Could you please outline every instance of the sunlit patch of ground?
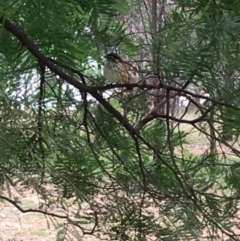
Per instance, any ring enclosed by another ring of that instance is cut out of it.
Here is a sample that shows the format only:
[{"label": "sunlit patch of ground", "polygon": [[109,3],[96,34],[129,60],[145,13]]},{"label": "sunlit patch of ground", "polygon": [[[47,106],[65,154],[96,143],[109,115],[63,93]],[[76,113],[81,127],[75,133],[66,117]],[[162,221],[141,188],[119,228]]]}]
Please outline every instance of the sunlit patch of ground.
[{"label": "sunlit patch of ground", "polygon": [[[45,241],[68,240],[82,240],[81,237],[82,234],[80,229],[76,228],[72,225],[66,226],[66,220],[62,219],[54,218],[38,213],[30,213],[32,212],[23,213],[10,203],[1,200],[0,207],[0,241]],[[18,205],[25,210],[28,209],[39,209],[40,200],[36,192],[29,191],[25,191],[21,197],[12,187],[11,189],[11,194],[16,197],[18,195],[19,199]],[[56,208],[47,211],[55,213],[65,215],[60,210]],[[85,236],[83,240],[86,241],[97,241],[93,237]],[[63,227],[67,227],[68,231],[70,231],[65,234],[63,231]],[[6,196],[9,194],[5,191],[4,195]],[[57,239],[57,237],[61,237],[61,239]]]},{"label": "sunlit patch of ground", "polygon": [[[186,135],[185,140],[188,144],[183,144],[184,149],[185,148],[192,154],[198,155],[203,154],[210,151],[210,138],[211,137],[207,136],[210,132],[209,131],[209,127],[206,123],[201,125],[197,124],[195,128],[192,124],[185,123],[181,123],[178,128],[175,129],[175,132],[180,131],[178,130],[182,131],[187,134]],[[240,151],[240,144],[239,140],[235,138],[235,140],[226,143],[230,146],[228,146],[223,144],[219,145],[219,143],[217,143],[217,148],[218,154],[223,155],[225,155],[231,157],[236,157],[236,156],[232,151],[230,147],[234,147],[236,150]],[[198,115],[193,112],[189,112],[182,118],[185,120],[193,120],[199,117],[199,115]],[[215,125],[214,127],[217,129],[220,129],[220,126]],[[177,148],[177,149],[178,154],[181,150],[181,148]],[[179,114],[178,119],[180,115],[181,117],[181,114]],[[206,133],[207,135],[203,134]]]}]

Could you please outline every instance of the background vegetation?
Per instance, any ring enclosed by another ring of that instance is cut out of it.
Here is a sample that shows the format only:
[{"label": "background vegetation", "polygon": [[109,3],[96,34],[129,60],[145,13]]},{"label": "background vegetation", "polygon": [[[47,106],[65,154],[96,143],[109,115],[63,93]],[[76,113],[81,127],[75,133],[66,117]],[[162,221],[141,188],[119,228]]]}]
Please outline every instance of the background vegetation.
[{"label": "background vegetation", "polygon": [[[119,240],[239,240],[239,154],[238,139],[240,124],[240,83],[239,78],[240,2],[231,0],[181,0],[177,1],[157,0],[46,0],[39,1],[9,0],[0,2],[0,131],[0,171],[1,175],[0,198],[3,202],[9,202],[22,212],[39,213],[44,215],[48,221],[54,223],[57,231],[56,240],[94,240],[98,239]],[[118,52],[127,63],[135,83],[106,85],[102,73],[104,55],[112,51]],[[27,205],[23,195],[32,191],[38,196],[38,206]],[[130,84],[135,90],[127,96],[123,88]],[[40,226],[36,232],[41,235]]]}]

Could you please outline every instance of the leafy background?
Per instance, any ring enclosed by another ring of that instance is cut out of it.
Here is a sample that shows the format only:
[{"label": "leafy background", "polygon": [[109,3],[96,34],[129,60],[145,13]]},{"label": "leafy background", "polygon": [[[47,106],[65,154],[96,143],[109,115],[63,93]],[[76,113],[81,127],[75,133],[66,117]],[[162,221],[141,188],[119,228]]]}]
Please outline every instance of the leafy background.
[{"label": "leafy background", "polygon": [[[98,0],[78,1],[72,0],[12,1],[1,1],[0,68],[0,153],[1,192],[2,208],[8,202],[22,212],[43,214],[49,222],[53,223],[57,236],[48,240],[93,240],[107,238],[111,240],[223,240],[238,240],[239,198],[239,151],[238,138],[240,125],[239,120],[239,1],[189,1],[185,0],[173,1],[124,1]],[[128,64],[128,69],[139,83],[133,83],[134,91],[128,95],[124,95],[124,86],[106,86],[102,73],[105,53],[117,51]],[[39,198],[35,204],[25,202],[33,197],[31,191]],[[33,54],[32,43],[42,52],[37,56]],[[188,105],[180,106],[181,98],[188,101]],[[0,238],[4,240],[10,240],[9,234]],[[41,230],[40,226],[37,233],[40,237]],[[30,39],[18,38],[25,35]]]}]

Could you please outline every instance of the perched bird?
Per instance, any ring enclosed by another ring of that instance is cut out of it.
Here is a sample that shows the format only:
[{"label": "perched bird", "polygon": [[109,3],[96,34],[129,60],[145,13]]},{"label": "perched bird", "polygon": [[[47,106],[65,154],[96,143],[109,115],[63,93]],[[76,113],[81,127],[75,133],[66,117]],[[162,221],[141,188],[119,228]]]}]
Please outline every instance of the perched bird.
[{"label": "perched bird", "polygon": [[[107,60],[104,67],[104,76],[106,79],[108,81],[112,83],[131,83],[131,77],[123,61],[118,54],[114,53],[110,53],[105,56],[105,57]],[[129,89],[133,89],[130,87],[126,88]]]}]

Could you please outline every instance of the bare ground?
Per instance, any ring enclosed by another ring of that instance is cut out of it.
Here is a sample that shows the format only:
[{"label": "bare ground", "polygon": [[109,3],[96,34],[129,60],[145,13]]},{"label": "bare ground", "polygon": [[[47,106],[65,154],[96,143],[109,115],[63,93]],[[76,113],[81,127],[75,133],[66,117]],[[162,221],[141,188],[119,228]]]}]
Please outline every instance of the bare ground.
[{"label": "bare ground", "polygon": [[[59,226],[63,224],[63,220],[51,219],[42,214],[36,213],[23,213],[19,211],[16,207],[9,203],[4,201],[0,203],[0,241],[53,241],[57,240],[57,234],[60,229]],[[33,192],[26,191],[21,199],[21,204],[19,205],[25,209],[35,208],[39,206],[39,199],[37,194]],[[186,145],[187,149],[194,154],[202,154],[209,149],[209,145]],[[218,147],[218,152],[228,156],[234,156],[232,152],[226,147]],[[70,240],[81,240],[79,232],[79,234],[71,237]],[[85,241],[95,241],[99,239],[92,239],[92,237],[87,237],[87,236],[82,239]],[[76,229],[72,231],[76,232]],[[208,234],[204,232],[206,236]]]},{"label": "bare ground", "polygon": [[[44,215],[37,213],[23,213],[19,211],[16,207],[11,204],[7,202],[0,203],[0,241],[22,241],[20,240],[28,241],[45,241],[56,240],[56,231],[51,221],[47,219]],[[24,209],[32,208],[38,204],[38,196],[33,193],[26,193],[25,195],[26,197],[22,199],[22,205]]]},{"label": "bare ground", "polygon": [[[9,203],[4,201],[0,203],[0,241],[55,241],[57,238],[57,233],[60,231],[59,226],[63,225],[63,221],[59,220],[53,220],[47,217],[42,214],[36,213],[23,213],[19,211],[16,207]],[[188,149],[190,153],[195,154],[202,154],[209,150],[209,143],[208,139],[204,136],[200,135],[200,132],[186,125],[181,125],[180,130],[188,131],[189,135],[186,138],[189,144],[185,144],[184,147]],[[23,198],[21,198],[21,206],[25,209],[37,207],[39,204],[38,194],[31,192],[25,192]],[[219,153],[231,157],[235,156],[228,147],[224,146],[218,146],[217,148]],[[76,235],[72,237],[71,236],[71,240],[81,240],[79,235]],[[85,241],[90,241],[97,240],[90,237],[86,237],[82,239]],[[239,150],[239,143],[237,142],[233,145]],[[176,150],[179,154],[182,150]],[[188,118],[191,119],[191,116]]]}]

